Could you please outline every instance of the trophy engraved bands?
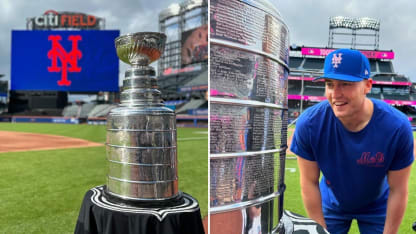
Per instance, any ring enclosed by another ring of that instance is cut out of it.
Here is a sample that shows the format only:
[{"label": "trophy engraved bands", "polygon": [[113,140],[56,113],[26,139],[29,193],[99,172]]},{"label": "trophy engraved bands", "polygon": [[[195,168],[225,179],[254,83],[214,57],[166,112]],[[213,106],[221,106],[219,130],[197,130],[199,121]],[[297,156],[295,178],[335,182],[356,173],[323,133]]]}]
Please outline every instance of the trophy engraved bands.
[{"label": "trophy engraved bands", "polygon": [[177,200],[182,197],[182,193],[178,191],[176,135],[176,120],[174,112],[170,109],[165,107],[161,101],[154,70],[149,64],[159,58],[163,52],[166,39],[165,35],[161,33],[145,32],[141,33],[129,34],[116,38],[115,43],[118,57],[124,62],[132,65],[125,73],[125,78],[123,82],[123,89],[120,96],[121,104],[110,112],[107,118],[107,132],[106,149],[108,168],[106,193],[113,199],[119,199],[124,202],[145,202],[145,204],[160,204]]},{"label": "trophy engraved bands", "polygon": [[287,146],[287,116],[288,112],[287,89],[289,50],[288,29],[277,10],[266,0],[210,0],[210,151],[210,213],[212,233],[228,233],[232,228],[233,233],[249,233],[253,232],[270,233],[277,231],[283,208],[284,174],[284,165]]}]

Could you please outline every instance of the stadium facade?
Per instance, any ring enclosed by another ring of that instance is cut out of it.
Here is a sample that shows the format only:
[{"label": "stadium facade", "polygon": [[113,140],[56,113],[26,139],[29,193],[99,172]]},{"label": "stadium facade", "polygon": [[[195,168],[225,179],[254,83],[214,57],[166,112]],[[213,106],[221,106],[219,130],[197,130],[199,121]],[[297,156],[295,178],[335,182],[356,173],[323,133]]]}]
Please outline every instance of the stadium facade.
[{"label": "stadium facade", "polygon": [[167,106],[175,110],[179,122],[185,122],[190,121],[204,125],[208,120],[208,103],[207,99],[208,83],[208,5],[206,0],[188,0],[181,3],[175,3],[170,5],[159,13],[159,31],[167,34],[167,41],[163,55],[158,63],[158,85]]},{"label": "stadium facade", "polygon": [[[105,19],[92,15],[76,12],[47,10],[44,14],[26,19],[26,30],[12,30],[12,59],[10,85],[5,81],[0,80],[0,113],[4,113],[0,119],[4,121],[23,121],[73,123],[105,123],[105,117],[110,110],[115,107],[119,100],[118,73],[118,61],[114,46],[114,38],[119,35],[119,30],[105,30]],[[176,111],[178,120],[193,126],[207,126],[208,120],[208,104],[207,100],[208,80],[208,18],[207,11],[208,5],[206,0],[187,0],[181,3],[174,3],[159,13],[159,31],[167,34],[167,41],[164,53],[158,64],[158,83],[166,105]],[[97,34],[94,38],[107,36],[105,41],[111,41],[111,48],[105,47],[105,51],[89,51],[96,43],[89,43],[93,33]],[[70,102],[75,96],[88,96],[97,97],[89,100],[80,99]],[[37,48],[33,48],[29,46],[28,40],[35,41]],[[25,69],[21,69],[24,60],[38,62],[26,63]],[[104,58],[109,58],[108,64],[103,64]],[[86,61],[96,61],[100,63],[86,63]],[[45,58],[41,61],[36,58]]]},{"label": "stadium facade", "polygon": [[324,82],[311,82],[314,78],[322,75],[325,56],[337,48],[350,48],[360,50],[369,60],[371,68],[371,77],[373,81],[373,86],[367,97],[380,99],[400,110],[406,114],[413,125],[416,125],[416,93],[411,81],[409,78],[396,72],[392,62],[395,56],[393,50],[379,50],[379,33],[380,23],[378,20],[369,18],[353,18],[338,16],[330,18],[328,47],[301,47],[291,46],[289,67],[290,65],[290,72],[288,86],[289,119],[293,121],[307,108],[325,99],[325,87]]},{"label": "stadium facade", "polygon": [[[0,73],[0,113],[5,112],[7,112],[8,108],[7,104],[8,102],[8,81],[4,79],[4,75]],[[4,80],[1,79],[2,77]]]}]

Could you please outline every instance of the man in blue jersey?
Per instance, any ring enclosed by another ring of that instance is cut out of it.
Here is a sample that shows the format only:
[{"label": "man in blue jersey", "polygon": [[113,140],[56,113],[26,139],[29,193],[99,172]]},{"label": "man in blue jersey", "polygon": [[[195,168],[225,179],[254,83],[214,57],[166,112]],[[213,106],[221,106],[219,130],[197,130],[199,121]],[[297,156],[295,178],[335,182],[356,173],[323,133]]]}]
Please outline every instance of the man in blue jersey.
[{"label": "man in blue jersey", "polygon": [[[309,216],[320,224],[327,228],[330,233],[348,233],[352,219],[356,219],[361,233],[397,233],[407,205],[408,189],[408,183],[411,165],[413,161],[413,136],[410,124],[407,118],[404,114],[380,100],[366,98],[366,94],[370,92],[372,85],[370,77],[370,67],[368,59],[359,51],[339,48],[326,56],[324,67],[324,75],[316,79],[325,79],[325,90],[326,100],[309,108],[299,117],[291,146],[291,151],[298,155],[298,161],[303,202]],[[319,183],[320,172],[322,172],[322,177]]]}]

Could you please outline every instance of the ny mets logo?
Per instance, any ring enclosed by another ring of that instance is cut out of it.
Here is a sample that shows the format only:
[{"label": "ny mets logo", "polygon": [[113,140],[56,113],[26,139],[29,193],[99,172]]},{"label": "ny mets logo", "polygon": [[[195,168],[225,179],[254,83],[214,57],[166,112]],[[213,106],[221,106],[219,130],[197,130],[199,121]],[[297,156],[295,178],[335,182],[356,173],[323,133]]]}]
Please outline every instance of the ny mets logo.
[{"label": "ny mets logo", "polygon": [[[72,41],[72,50],[68,53],[59,42],[63,38],[59,35],[51,35],[47,37],[52,43],[52,48],[48,52],[48,58],[51,59],[52,65],[48,69],[49,72],[61,72],[61,79],[57,82],[59,86],[69,86],[71,83],[67,76],[68,72],[81,72],[81,67],[78,67],[77,61],[82,58],[82,52],[78,48],[78,41],[82,40],[82,37],[79,35],[70,35],[68,38],[69,41]],[[58,66],[58,58],[60,62],[60,66]]]},{"label": "ny mets logo", "polygon": [[342,53],[338,53],[338,57],[337,54],[333,54],[332,61],[333,66],[334,68],[338,68],[338,65],[341,64],[342,58]]},{"label": "ny mets logo", "polygon": [[360,158],[356,160],[357,165],[372,167],[383,167],[384,165],[384,155],[382,152],[378,152],[372,155],[371,154],[370,152],[362,152],[362,154]]}]

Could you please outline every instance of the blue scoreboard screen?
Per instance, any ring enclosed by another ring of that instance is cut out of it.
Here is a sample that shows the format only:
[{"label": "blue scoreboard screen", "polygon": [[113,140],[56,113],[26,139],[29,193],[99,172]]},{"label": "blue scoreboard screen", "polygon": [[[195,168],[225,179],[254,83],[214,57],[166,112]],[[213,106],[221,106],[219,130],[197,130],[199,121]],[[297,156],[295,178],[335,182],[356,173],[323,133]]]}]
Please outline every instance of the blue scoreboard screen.
[{"label": "blue scoreboard screen", "polygon": [[121,33],[117,30],[101,30],[43,31],[12,31],[11,68],[11,90],[47,90],[81,92],[118,91],[119,62],[114,43],[115,38]]}]

